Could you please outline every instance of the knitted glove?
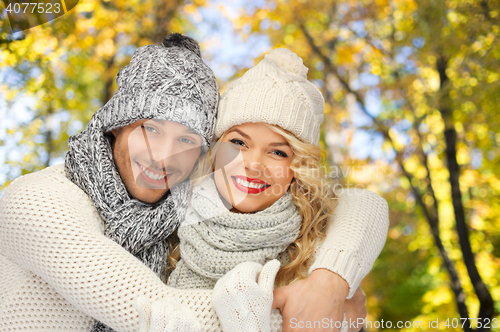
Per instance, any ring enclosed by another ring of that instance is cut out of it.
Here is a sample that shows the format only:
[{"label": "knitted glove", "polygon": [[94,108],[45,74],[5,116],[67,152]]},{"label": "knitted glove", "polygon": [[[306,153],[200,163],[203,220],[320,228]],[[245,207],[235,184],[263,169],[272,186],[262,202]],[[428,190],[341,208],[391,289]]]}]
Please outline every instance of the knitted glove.
[{"label": "knitted glove", "polygon": [[183,306],[172,298],[167,298],[158,300],[151,303],[149,301],[143,294],[136,299],[136,305],[139,315],[139,332],[204,332],[195,314],[189,309]]},{"label": "knitted glove", "polygon": [[[224,331],[239,332],[270,332],[271,329],[270,322],[275,277],[280,267],[280,262],[275,259],[265,264],[263,268],[261,264],[254,262],[245,262],[238,265],[221,278],[216,284],[212,293],[212,303]],[[259,271],[258,283],[256,282]]]}]

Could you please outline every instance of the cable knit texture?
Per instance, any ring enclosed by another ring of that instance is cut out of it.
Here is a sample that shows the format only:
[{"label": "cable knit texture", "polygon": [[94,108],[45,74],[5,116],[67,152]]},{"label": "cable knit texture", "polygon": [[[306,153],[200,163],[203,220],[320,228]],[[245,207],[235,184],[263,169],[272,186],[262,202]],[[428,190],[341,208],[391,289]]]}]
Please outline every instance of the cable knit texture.
[{"label": "cable knit texture", "polygon": [[250,69],[240,78],[231,84],[222,95],[219,103],[218,116],[215,132],[215,138],[219,137],[231,127],[249,122],[261,122],[276,125],[291,132],[299,139],[305,142],[319,146],[320,126],[324,118],[325,103],[322,94],[316,86],[307,80],[308,68],[303,64],[303,60],[289,49],[274,49],[268,54],[254,67]]},{"label": "cable knit texture", "polygon": [[213,290],[212,298],[212,302],[223,327],[223,331],[242,332],[255,331],[266,332],[270,332],[270,319],[273,300],[273,292],[276,275],[280,267],[280,262],[274,258],[263,266],[257,262],[248,261],[241,263],[218,280]]},{"label": "cable knit texture", "polygon": [[294,205],[292,196],[288,191],[273,204],[264,210],[253,213],[233,213],[225,206],[221,199],[212,174],[204,179],[200,184],[193,189],[193,195],[185,219],[181,224],[178,230],[181,258],[168,280],[167,285],[177,288],[186,289],[212,289],[220,278],[242,262],[250,261],[262,264],[275,258],[291,244],[299,235],[302,220],[298,208]]},{"label": "cable knit texture", "polygon": [[327,227],[327,237],[320,247],[316,249],[314,262],[310,268],[309,273],[319,268],[325,268],[337,273],[348,282],[350,289],[348,299],[352,297],[364,277],[368,274],[385,243],[389,225],[387,202],[376,193],[363,189],[354,188],[340,190],[336,192],[339,196],[335,212],[334,220],[339,222],[330,222]]},{"label": "cable knit texture", "polygon": [[[172,297],[194,312],[205,331],[221,331],[221,326],[210,302],[211,290],[181,290],[168,287],[148,268],[117,243],[104,236],[104,224],[89,197],[80,189],[65,177],[63,163],[18,178],[8,187],[0,201],[0,305],[0,331],[90,331],[95,318],[119,332],[137,332],[139,328],[138,313],[134,306],[136,298],[143,294],[152,301]],[[386,201],[372,192],[358,190],[356,194],[340,193],[339,202],[331,221],[326,242],[322,244],[316,254],[315,268],[328,268],[345,277],[352,291],[358,287],[358,281],[369,271],[385,242],[388,225],[388,210]],[[271,318],[271,331],[280,331],[282,322],[279,310],[274,309]],[[347,256],[351,258],[351,263],[339,258]]]},{"label": "cable knit texture", "polygon": [[141,295],[137,298],[136,305],[138,309],[140,325],[139,332],[203,332],[203,329],[196,316],[193,312],[172,298],[158,300],[151,303],[146,297]]}]

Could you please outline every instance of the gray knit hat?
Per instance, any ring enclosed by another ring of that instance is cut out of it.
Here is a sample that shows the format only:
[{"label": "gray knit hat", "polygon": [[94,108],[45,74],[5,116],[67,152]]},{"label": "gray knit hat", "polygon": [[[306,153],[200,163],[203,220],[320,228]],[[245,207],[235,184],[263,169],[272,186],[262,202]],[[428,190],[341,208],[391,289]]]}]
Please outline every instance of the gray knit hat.
[{"label": "gray knit hat", "polygon": [[204,147],[208,146],[212,139],[215,127],[216,113],[219,97],[219,88],[212,70],[203,62],[198,45],[193,39],[179,34],[172,34],[165,38],[161,45],[149,45],[138,48],[133,54],[130,64],[120,69],[116,78],[118,90],[115,94],[103,107],[101,111],[104,132],[108,132],[116,128],[122,127],[142,119],[159,119],[177,122],[192,129],[204,139]]}]

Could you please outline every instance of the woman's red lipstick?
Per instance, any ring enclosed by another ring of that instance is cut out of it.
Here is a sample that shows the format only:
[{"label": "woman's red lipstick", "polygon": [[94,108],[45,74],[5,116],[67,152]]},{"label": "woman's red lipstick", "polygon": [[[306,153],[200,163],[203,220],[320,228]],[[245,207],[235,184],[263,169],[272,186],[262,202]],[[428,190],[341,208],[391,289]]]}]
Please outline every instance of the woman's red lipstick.
[{"label": "woman's red lipstick", "polygon": [[[249,178],[245,176],[231,176],[231,178],[236,188],[243,192],[251,194],[257,194],[267,189],[270,185],[263,181],[259,179]],[[250,183],[255,183],[261,185],[265,185],[264,187],[260,188],[252,188],[246,187],[242,185],[236,181],[236,178],[246,181]]]}]

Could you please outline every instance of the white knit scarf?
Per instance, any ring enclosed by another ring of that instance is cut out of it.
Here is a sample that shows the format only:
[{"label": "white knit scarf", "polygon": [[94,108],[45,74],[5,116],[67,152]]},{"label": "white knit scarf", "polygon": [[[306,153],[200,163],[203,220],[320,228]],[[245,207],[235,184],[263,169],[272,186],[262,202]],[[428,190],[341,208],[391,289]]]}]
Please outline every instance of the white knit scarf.
[{"label": "white knit scarf", "polygon": [[253,261],[262,264],[277,257],[282,252],[298,237],[302,221],[298,208],[294,205],[292,196],[288,191],[271,206],[255,213],[233,213],[226,208],[221,199],[212,175],[208,177],[193,189],[191,204],[188,208],[186,218],[178,229],[180,244],[181,259],[170,276],[167,285],[177,288],[186,289],[206,289],[213,288],[217,280],[240,263],[247,261]]}]

